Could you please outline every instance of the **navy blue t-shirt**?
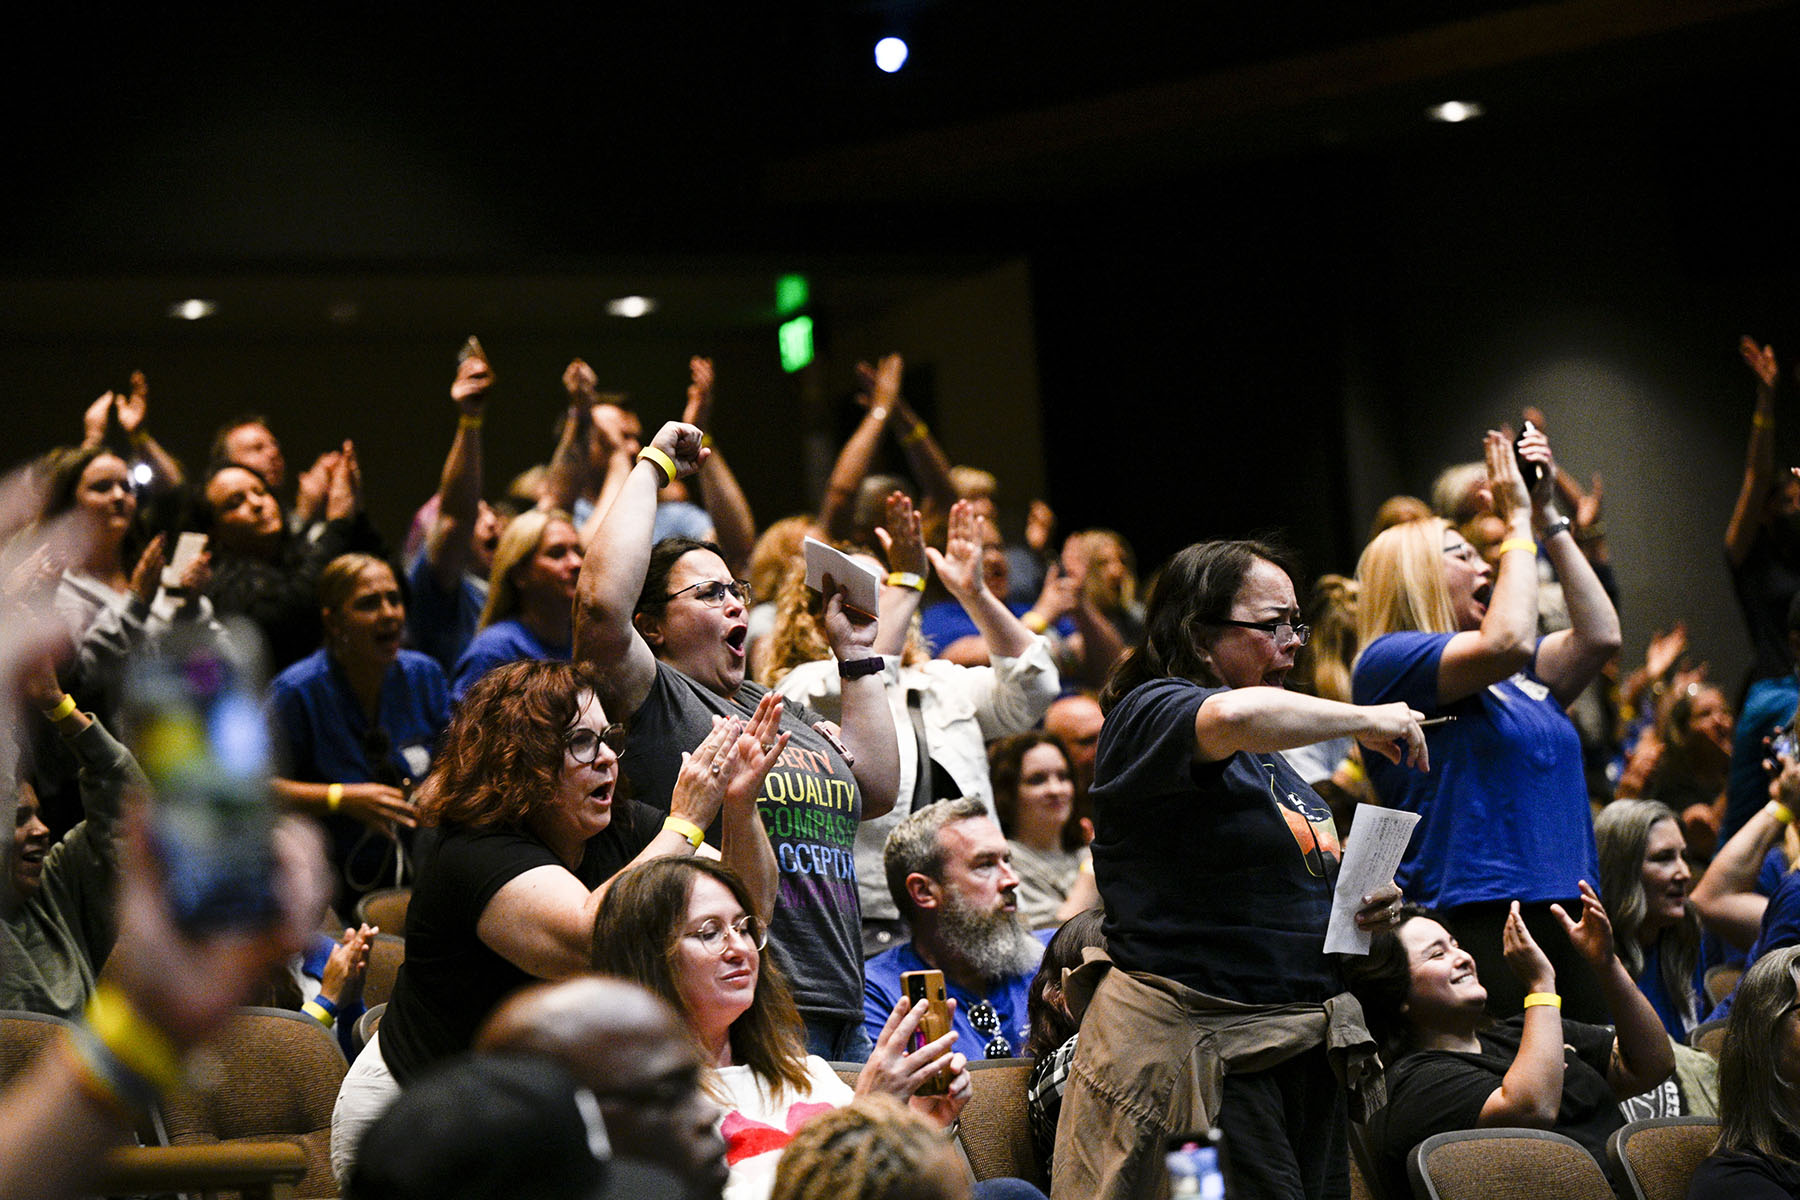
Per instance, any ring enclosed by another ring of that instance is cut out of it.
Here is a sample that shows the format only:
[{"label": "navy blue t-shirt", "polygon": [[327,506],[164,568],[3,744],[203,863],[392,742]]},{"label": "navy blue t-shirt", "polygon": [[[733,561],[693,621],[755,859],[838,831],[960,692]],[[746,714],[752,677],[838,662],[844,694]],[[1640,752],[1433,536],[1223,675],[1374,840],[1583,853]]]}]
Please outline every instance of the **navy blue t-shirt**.
[{"label": "navy blue t-shirt", "polygon": [[1239,753],[1218,763],[1196,762],[1195,719],[1201,704],[1226,688],[1208,688],[1181,678],[1145,683],[1125,696],[1105,718],[1098,746],[1092,797],[1096,835],[1091,846],[1095,873],[1106,911],[1104,932],[1111,958],[1125,969],[1155,973],[1216,997],[1257,1004],[1321,1001],[1342,991],[1338,972],[1322,951],[1341,849],[1329,809],[1280,755]]}]

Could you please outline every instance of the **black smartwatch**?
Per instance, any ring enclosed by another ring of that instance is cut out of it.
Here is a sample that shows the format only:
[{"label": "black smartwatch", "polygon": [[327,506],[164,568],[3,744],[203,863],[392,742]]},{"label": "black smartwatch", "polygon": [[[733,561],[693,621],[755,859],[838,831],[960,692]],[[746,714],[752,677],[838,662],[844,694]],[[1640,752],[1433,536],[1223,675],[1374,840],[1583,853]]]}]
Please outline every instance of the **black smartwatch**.
[{"label": "black smartwatch", "polygon": [[868,658],[847,662],[839,661],[838,668],[840,677],[847,680],[859,678],[879,673],[884,669],[885,661],[882,656],[877,655]]}]

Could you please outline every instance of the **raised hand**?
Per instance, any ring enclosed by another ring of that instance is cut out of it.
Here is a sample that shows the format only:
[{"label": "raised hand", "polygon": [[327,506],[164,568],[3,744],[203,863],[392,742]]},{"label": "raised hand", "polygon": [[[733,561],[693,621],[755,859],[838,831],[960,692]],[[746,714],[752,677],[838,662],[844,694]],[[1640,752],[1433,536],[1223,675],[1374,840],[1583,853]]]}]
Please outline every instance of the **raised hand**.
[{"label": "raised hand", "polygon": [[1541,510],[1555,500],[1556,467],[1546,434],[1539,428],[1521,436],[1518,445],[1518,454],[1541,468],[1537,484],[1531,490],[1531,501],[1534,507]]},{"label": "raised hand", "polygon": [[850,611],[846,604],[847,590],[836,582],[829,573],[822,580],[824,591],[823,624],[828,643],[839,663],[857,661],[868,657],[878,631],[877,619]]},{"label": "raised hand", "polygon": [[703,445],[703,433],[698,427],[689,423],[672,421],[663,424],[649,444],[667,455],[676,465],[678,478],[692,475],[712,452]]},{"label": "raised hand", "polygon": [[1521,915],[1519,903],[1515,900],[1511,904],[1503,929],[1503,951],[1509,967],[1530,992],[1555,992],[1555,972],[1548,958],[1532,937]]},{"label": "raised hand", "polygon": [[1678,620],[1670,629],[1656,633],[1651,639],[1646,652],[1645,667],[1651,679],[1662,679],[1676,666],[1687,647],[1687,633],[1684,622]]},{"label": "raised hand", "polygon": [[295,515],[302,524],[308,524],[325,504],[330,491],[332,479],[342,456],[341,450],[332,450],[319,455],[311,466],[298,477],[294,511]]},{"label": "raised hand", "polygon": [[167,535],[159,532],[145,548],[134,567],[129,584],[132,595],[141,604],[147,606],[154,601],[161,582],[161,575],[166,562],[166,551]]},{"label": "raised hand", "polygon": [[352,443],[346,440],[338,457],[331,469],[325,502],[326,519],[331,520],[352,517],[359,507],[359,477],[355,468]]},{"label": "raised hand", "polygon": [[562,381],[572,406],[591,407],[599,402],[596,373],[582,358],[574,358],[563,371]]},{"label": "raised hand", "polygon": [[717,816],[724,801],[728,783],[735,781],[739,771],[739,738],[745,728],[742,718],[714,716],[712,730],[693,751],[683,753],[681,767],[671,795],[670,814],[689,821],[703,829],[708,828]]},{"label": "raised hand", "polygon": [[[924,999],[913,1002],[902,997],[891,1011],[859,1076],[855,1089],[858,1095],[881,1094],[904,1100],[911,1098],[917,1089],[963,1056],[952,1052],[957,1035],[954,1029],[915,1050],[907,1050],[929,1006]],[[948,1000],[953,1018],[956,1001]]]},{"label": "raised hand", "polygon": [[1495,514],[1503,521],[1509,521],[1513,512],[1530,506],[1533,500],[1516,463],[1511,440],[1504,431],[1489,430],[1484,438],[1484,453]]},{"label": "raised hand", "polygon": [[1041,555],[1046,552],[1055,529],[1055,514],[1047,503],[1041,499],[1033,499],[1029,507],[1024,534],[1025,544],[1035,553]]},{"label": "raised hand", "polygon": [[122,430],[129,436],[135,436],[144,426],[147,416],[149,390],[146,375],[140,370],[134,370],[130,377],[129,392],[115,396],[115,408],[118,422]]},{"label": "raised hand", "polygon": [[704,429],[710,424],[714,382],[714,370],[711,358],[693,356],[689,362],[691,382],[688,388],[682,421]]},{"label": "raised hand", "polygon": [[982,555],[986,540],[986,520],[968,500],[959,500],[952,506],[948,518],[948,528],[945,551],[941,553],[929,546],[926,553],[942,582],[955,599],[965,604],[982,594],[987,589],[982,566]]},{"label": "raised hand", "polygon": [[735,743],[735,757],[730,761],[723,799],[724,806],[736,810],[753,812],[767,774],[779,759],[789,740],[789,734],[778,729],[785,704],[778,693],[768,692],[762,696],[750,721],[742,726]]},{"label": "raised hand", "polygon": [[481,416],[488,392],[494,381],[494,374],[488,363],[481,358],[469,357],[460,363],[450,390],[451,397],[463,416]]},{"label": "raised hand", "polygon": [[1581,917],[1579,921],[1572,920],[1560,904],[1552,904],[1549,909],[1565,930],[1574,949],[1594,967],[1599,968],[1607,964],[1614,954],[1613,932],[1609,917],[1597,892],[1586,880],[1578,883],[1581,895]]},{"label": "raised hand", "polygon": [[890,571],[915,574],[924,577],[930,568],[922,532],[922,521],[911,500],[904,492],[896,489],[886,499],[886,525],[875,528],[875,532]]},{"label": "raised hand", "polygon": [[1773,392],[1780,374],[1776,356],[1771,345],[1759,345],[1747,334],[1740,338],[1739,348],[1741,357],[1756,377],[1760,389]]}]

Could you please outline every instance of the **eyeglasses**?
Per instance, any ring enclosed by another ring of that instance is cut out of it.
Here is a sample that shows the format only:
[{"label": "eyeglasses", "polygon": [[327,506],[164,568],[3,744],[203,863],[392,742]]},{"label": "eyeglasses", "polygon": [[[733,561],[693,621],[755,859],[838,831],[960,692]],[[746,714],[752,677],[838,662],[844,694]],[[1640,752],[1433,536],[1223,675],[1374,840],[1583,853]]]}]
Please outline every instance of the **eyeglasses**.
[{"label": "eyeglasses", "polygon": [[734,934],[754,950],[760,951],[766,947],[769,935],[766,925],[755,915],[748,914],[727,926],[716,919],[709,919],[699,928],[684,935],[698,941],[707,953],[715,955],[723,954],[728,944],[728,935]]},{"label": "eyeglasses", "polygon": [[1462,542],[1454,545],[1446,545],[1443,549],[1443,554],[1447,557],[1472,566],[1482,561],[1481,556],[1468,542]]},{"label": "eyeglasses", "polygon": [[570,733],[566,742],[567,755],[577,764],[588,765],[596,762],[602,745],[608,748],[616,757],[622,754],[626,744],[626,727],[619,723],[611,723],[599,732],[584,726],[576,729]]},{"label": "eyeglasses", "polygon": [[984,998],[971,1007],[968,1014],[970,1023],[978,1032],[988,1039],[984,1047],[984,1056],[989,1059],[1000,1058],[1010,1058],[1014,1056],[1013,1047],[1002,1031],[1000,1016],[990,1001]]},{"label": "eyeglasses", "polygon": [[753,591],[750,584],[743,580],[720,581],[716,580],[704,580],[665,596],[665,603],[691,592],[695,599],[707,606],[717,608],[722,606],[727,595],[734,597],[746,608],[753,604]]},{"label": "eyeglasses", "polygon": [[1257,622],[1228,619],[1216,619],[1214,624],[1257,630],[1270,634],[1278,643],[1285,636],[1291,636],[1300,647],[1306,645],[1309,639],[1311,630],[1309,625],[1286,620],[1280,620]]}]

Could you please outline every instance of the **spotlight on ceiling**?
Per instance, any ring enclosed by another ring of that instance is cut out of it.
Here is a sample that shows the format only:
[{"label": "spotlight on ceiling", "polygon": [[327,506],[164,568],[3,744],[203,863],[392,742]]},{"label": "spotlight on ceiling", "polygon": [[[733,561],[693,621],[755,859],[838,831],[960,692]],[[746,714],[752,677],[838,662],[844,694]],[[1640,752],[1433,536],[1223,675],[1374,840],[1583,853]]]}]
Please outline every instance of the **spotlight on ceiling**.
[{"label": "spotlight on ceiling", "polygon": [[173,304],[168,311],[170,318],[192,321],[199,320],[214,314],[216,307],[215,302],[203,299],[193,298]]},{"label": "spotlight on ceiling", "polygon": [[874,53],[876,64],[880,70],[886,73],[894,73],[899,71],[907,61],[909,49],[905,41],[897,37],[888,36],[881,39],[875,44]]},{"label": "spotlight on ceiling", "polygon": [[608,313],[615,316],[633,319],[645,316],[656,308],[656,303],[653,299],[638,295],[630,295],[609,301],[606,306]]},{"label": "spotlight on ceiling", "polygon": [[1484,113],[1483,105],[1475,102],[1448,101],[1427,109],[1427,114],[1431,119],[1446,123],[1460,123],[1481,117]]}]

